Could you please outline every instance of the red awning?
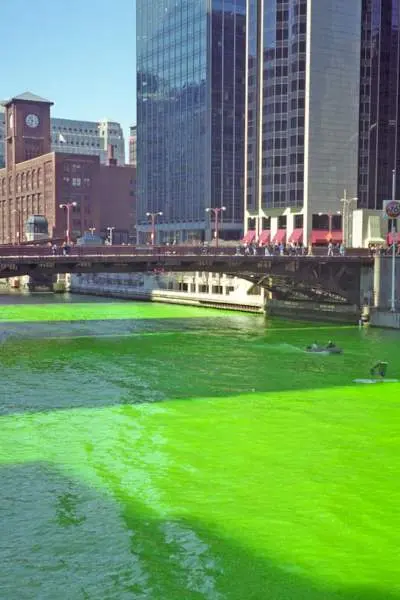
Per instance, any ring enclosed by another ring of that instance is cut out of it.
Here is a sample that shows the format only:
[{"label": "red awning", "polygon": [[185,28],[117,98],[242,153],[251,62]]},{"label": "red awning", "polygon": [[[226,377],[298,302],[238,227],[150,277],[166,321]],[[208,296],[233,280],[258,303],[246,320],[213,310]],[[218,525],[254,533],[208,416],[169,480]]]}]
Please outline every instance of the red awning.
[{"label": "red awning", "polygon": [[343,235],[341,230],[338,230],[329,232],[328,233],[326,236],[326,240],[329,242],[330,241],[334,243],[341,243],[343,240]]},{"label": "red awning", "polygon": [[290,237],[289,238],[289,242],[294,243],[298,243],[302,242],[303,236],[303,229],[301,228],[296,228],[298,229],[294,229]]},{"label": "red awning", "polygon": [[271,234],[270,230],[262,230],[259,237],[259,245],[265,245],[270,243],[271,235]]},{"label": "red awning", "polygon": [[324,230],[312,230],[311,235],[311,244],[325,244],[329,243],[327,241],[328,231]]},{"label": "red awning", "polygon": [[254,230],[249,230],[242,239],[241,242],[245,244],[248,243],[246,244],[253,242],[256,236],[256,231]]},{"label": "red awning", "polygon": [[278,230],[273,239],[273,243],[278,244],[283,243],[286,239],[286,229],[278,229]]}]

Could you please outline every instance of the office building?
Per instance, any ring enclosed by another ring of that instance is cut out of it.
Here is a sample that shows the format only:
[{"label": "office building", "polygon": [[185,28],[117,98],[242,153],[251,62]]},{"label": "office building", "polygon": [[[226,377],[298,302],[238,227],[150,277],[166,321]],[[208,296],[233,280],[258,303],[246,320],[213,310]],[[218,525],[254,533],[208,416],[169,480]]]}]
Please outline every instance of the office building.
[{"label": "office building", "polygon": [[211,236],[213,225],[211,215],[206,209],[224,207],[221,236],[227,239],[239,239],[243,229],[244,161],[245,64],[246,30],[246,0],[223,1],[219,0],[160,0],[156,2],[137,0],[137,152],[138,174],[138,230],[141,241],[149,240],[150,224],[146,213],[163,213],[157,216],[157,237],[159,241],[198,241]]},{"label": "office building", "polygon": [[108,165],[100,164],[99,155],[53,152],[51,146],[51,131],[50,108],[53,103],[28,92],[4,102],[5,114],[5,168],[0,169],[0,243],[13,243],[25,241],[23,234],[26,222],[33,215],[41,215],[47,218],[49,225],[49,233],[52,238],[65,238],[67,228],[66,209],[59,204],[76,203],[71,209],[70,233],[73,239],[92,228],[105,237],[108,227],[113,227],[113,239],[115,243],[129,242],[134,232],[135,216],[135,168],[131,166],[118,166],[114,156],[113,145],[109,146]]},{"label": "office building", "polygon": [[[125,142],[122,128],[119,123],[107,120],[97,121],[87,121],[55,118],[51,118],[51,151],[84,155],[99,156],[101,164],[107,164],[109,147],[113,146],[113,153],[118,165],[125,165]],[[5,126],[4,107],[0,107],[0,169],[5,163],[5,153],[4,149],[5,131]]]},{"label": "office building", "polygon": [[130,128],[129,143],[129,164],[136,166],[137,164],[137,126],[133,124]]},{"label": "office building", "polygon": [[361,14],[361,0],[278,0],[271,2],[260,0],[247,0],[247,104],[246,108],[245,175],[247,186],[245,197],[245,241],[259,240],[265,243],[270,242],[325,243],[331,238],[338,242],[341,238],[341,199],[345,189],[349,198],[357,195],[360,78]]},{"label": "office building", "polygon": [[400,193],[400,123],[399,119],[400,97],[400,0],[362,0],[363,13],[362,18],[361,46],[359,159],[358,198],[360,208],[382,209],[383,200],[392,198],[392,171],[396,168],[396,181],[397,199]]}]

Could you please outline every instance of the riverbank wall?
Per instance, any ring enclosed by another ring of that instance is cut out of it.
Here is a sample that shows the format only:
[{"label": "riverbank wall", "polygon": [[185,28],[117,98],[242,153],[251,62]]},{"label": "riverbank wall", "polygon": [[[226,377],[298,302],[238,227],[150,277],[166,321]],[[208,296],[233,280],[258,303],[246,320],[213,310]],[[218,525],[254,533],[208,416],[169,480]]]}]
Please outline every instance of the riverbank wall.
[{"label": "riverbank wall", "polygon": [[354,305],[322,304],[313,302],[291,301],[286,301],[270,299],[266,304],[266,314],[273,316],[277,316],[293,320],[300,320],[324,322],[332,322],[341,323],[358,324],[361,317],[360,308]]},{"label": "riverbank wall", "polygon": [[375,309],[371,311],[370,325],[376,327],[385,328],[400,329],[400,311],[394,312],[387,310],[377,310]]},{"label": "riverbank wall", "polygon": [[92,274],[71,276],[70,291],[76,293],[130,300],[149,301],[258,313],[264,313],[289,319],[358,324],[360,317],[360,309],[356,306],[320,304],[314,302],[280,301],[269,298],[266,291],[244,280],[229,276],[199,272],[201,273],[163,274],[158,275],[137,273],[127,274]]},{"label": "riverbank wall", "polygon": [[138,273],[130,274],[106,274],[72,275],[69,290],[74,293],[116,298],[130,300],[149,301],[214,308],[246,312],[263,313],[265,304],[264,291],[256,288],[250,283],[234,277],[215,274],[169,274],[154,275]]}]

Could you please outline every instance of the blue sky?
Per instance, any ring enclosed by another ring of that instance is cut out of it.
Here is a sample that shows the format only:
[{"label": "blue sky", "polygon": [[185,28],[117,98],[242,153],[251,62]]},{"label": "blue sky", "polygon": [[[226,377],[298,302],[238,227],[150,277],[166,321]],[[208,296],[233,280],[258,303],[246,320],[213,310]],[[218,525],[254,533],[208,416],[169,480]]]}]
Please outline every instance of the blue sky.
[{"label": "blue sky", "polygon": [[135,0],[0,0],[0,37],[3,49],[0,74],[0,99],[6,99],[24,92],[29,91],[53,101],[52,116],[57,117],[93,120],[108,118],[120,121],[128,138],[128,126],[136,120],[136,37],[135,23],[136,19]]}]

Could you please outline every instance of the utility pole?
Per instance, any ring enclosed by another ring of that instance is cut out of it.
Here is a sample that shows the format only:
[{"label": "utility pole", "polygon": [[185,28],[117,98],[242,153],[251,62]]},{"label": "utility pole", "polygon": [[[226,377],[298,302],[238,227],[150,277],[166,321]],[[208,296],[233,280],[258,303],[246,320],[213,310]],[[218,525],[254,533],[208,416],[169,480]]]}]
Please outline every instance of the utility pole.
[{"label": "utility pole", "polygon": [[113,232],[115,228],[115,226],[109,226],[105,229],[108,231],[109,235],[109,245],[112,246],[113,244]]},{"label": "utility pole", "polygon": [[71,232],[71,220],[70,213],[73,208],[77,206],[77,202],[66,202],[68,203],[63,203],[58,206],[61,208],[65,208],[67,212],[67,220],[66,239],[67,243],[70,244]]},{"label": "utility pole", "polygon": [[215,234],[216,248],[218,248],[219,244],[219,218],[221,214],[221,221],[222,219],[222,214],[226,209],[225,205],[220,207],[215,207],[217,208],[210,207],[205,209],[206,212],[209,213],[211,212],[214,216],[214,224]]},{"label": "utility pole", "polygon": [[[397,238],[397,229],[396,225],[397,223],[397,219],[392,219],[392,275],[391,302],[391,312],[396,312],[396,302],[395,298],[396,284],[396,260]],[[393,205],[396,201],[395,199],[396,193],[396,170],[392,170],[392,199]]]}]

